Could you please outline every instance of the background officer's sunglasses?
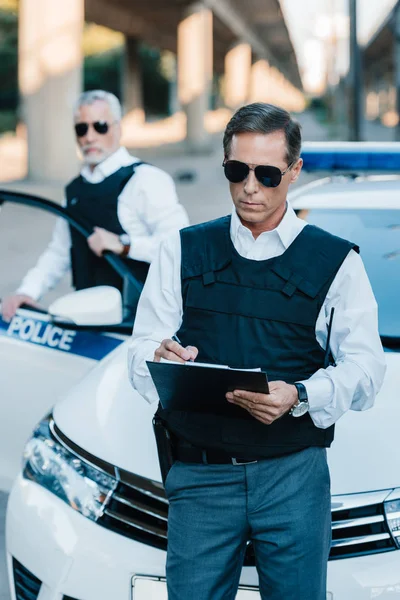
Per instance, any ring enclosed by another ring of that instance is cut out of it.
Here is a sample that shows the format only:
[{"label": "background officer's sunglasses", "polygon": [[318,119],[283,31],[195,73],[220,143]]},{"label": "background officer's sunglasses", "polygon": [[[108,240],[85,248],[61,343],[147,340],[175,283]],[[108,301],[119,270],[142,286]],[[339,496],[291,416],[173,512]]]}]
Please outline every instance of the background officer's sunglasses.
[{"label": "background officer's sunglasses", "polygon": [[234,160],[228,160],[223,162],[224,172],[227,179],[232,183],[238,183],[244,181],[248,176],[250,171],[253,171],[258,181],[264,186],[273,188],[279,186],[283,176],[287,173],[294,163],[292,162],[285,171],[280,171],[280,169],[273,166],[259,165],[254,168],[250,168],[246,163]]},{"label": "background officer's sunglasses", "polygon": [[89,129],[89,126],[93,126],[94,130],[99,134],[104,135],[108,132],[110,125],[105,121],[95,121],[97,122],[89,123],[84,122],[76,123],[74,127],[77,137],[82,137],[86,135]]}]

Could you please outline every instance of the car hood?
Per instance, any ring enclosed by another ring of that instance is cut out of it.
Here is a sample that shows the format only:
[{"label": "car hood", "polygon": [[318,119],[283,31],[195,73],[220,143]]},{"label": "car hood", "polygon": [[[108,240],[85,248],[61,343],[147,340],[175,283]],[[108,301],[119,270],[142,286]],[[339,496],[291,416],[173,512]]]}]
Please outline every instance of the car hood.
[{"label": "car hood", "polygon": [[400,487],[400,466],[399,451],[397,444],[400,419],[400,353],[394,352],[385,352],[387,371],[382,388],[377,397],[373,408],[362,412],[350,411],[341,418],[336,425],[335,438],[331,448],[327,451],[331,471],[332,489],[333,494],[342,494]]},{"label": "car hood", "polygon": [[[130,385],[127,375],[127,341],[113,352],[97,366],[54,407],[54,417],[56,424],[69,439],[88,452],[118,467],[145,477],[160,480],[156,446],[152,429],[152,418],[157,405],[149,405]],[[349,411],[336,425],[335,439],[328,453],[332,482],[332,494],[342,494],[400,487],[400,471],[397,445],[398,427],[400,420],[400,353],[385,353],[388,366],[384,384],[372,409],[364,412]]]},{"label": "car hood", "polygon": [[103,360],[77,385],[72,388],[56,405],[53,412],[55,423],[64,435],[87,452],[120,468],[156,480],[161,480],[155,442],[152,427],[152,417],[158,404],[150,405],[133,389],[128,380],[127,363],[127,354],[128,342],[125,342]]}]

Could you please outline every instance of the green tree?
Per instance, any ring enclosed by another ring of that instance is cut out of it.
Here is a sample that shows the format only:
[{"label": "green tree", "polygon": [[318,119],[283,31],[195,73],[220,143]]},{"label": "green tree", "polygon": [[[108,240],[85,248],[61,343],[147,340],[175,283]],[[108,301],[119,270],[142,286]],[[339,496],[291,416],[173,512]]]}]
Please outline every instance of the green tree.
[{"label": "green tree", "polygon": [[[18,17],[16,0],[0,0],[0,133],[9,130],[15,129],[17,119],[19,98],[18,85]],[[123,64],[123,45],[98,54],[86,56],[84,60],[83,75],[85,90],[101,88],[109,90],[121,98],[122,92]],[[146,112],[151,115],[164,115],[168,114],[169,83],[161,67],[160,51],[142,44],[140,50],[140,58],[142,66],[144,103]]]},{"label": "green tree", "polygon": [[18,21],[17,14],[4,10],[0,10],[0,111],[9,110],[16,111],[18,103]]},{"label": "green tree", "polygon": [[159,50],[142,44],[140,50],[140,57],[142,69],[144,105],[146,113],[153,115],[167,115],[169,104],[169,83],[162,71],[161,64],[161,55]]},{"label": "green tree", "polygon": [[[169,83],[162,71],[160,51],[141,44],[139,52],[142,73],[144,106],[147,115],[167,115],[169,102]],[[123,46],[102,53],[85,57],[84,64],[84,90],[105,89],[113,93],[118,97],[122,99],[122,93],[124,54]]]}]

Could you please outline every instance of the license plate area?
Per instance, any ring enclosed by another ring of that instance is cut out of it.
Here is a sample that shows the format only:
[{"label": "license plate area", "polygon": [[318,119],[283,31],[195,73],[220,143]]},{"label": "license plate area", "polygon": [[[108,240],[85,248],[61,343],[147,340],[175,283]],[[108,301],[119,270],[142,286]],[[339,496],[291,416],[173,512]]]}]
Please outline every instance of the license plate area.
[{"label": "license plate area", "polygon": [[[132,579],[132,600],[168,600],[166,582],[165,578],[139,575],[135,575]],[[240,586],[235,600],[260,600],[260,595],[257,587],[252,587]]]}]

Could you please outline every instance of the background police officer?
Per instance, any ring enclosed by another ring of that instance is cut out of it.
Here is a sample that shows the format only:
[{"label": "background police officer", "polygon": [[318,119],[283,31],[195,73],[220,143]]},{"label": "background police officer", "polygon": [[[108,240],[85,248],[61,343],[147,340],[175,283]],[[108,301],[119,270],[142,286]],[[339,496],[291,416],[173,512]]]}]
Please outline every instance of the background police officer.
[{"label": "background police officer", "polygon": [[11,319],[18,307],[25,303],[33,305],[44,293],[53,288],[68,270],[72,267],[73,285],[77,290],[98,285],[111,285],[121,289],[122,281],[101,255],[106,249],[128,258],[133,272],[140,278],[144,278],[159,242],[166,235],[188,224],[187,214],[178,200],[174,183],[168,174],[154,166],[142,163],[120,146],[121,132],[121,105],[113,94],[100,90],[82,93],[77,101],[74,112],[74,124],[77,141],[84,163],[80,175],[66,187],[66,205],[70,213],[94,231],[87,241],[61,218],[57,221],[51,242],[39,259],[35,267],[27,273],[15,295],[5,298],[2,305],[3,317],[7,320]]},{"label": "background police officer", "polygon": [[[144,360],[164,358],[181,362],[191,359],[246,368],[262,367],[270,377],[269,395],[237,390],[226,395],[226,401],[235,403],[249,413],[252,418],[227,418],[199,413],[158,411],[173,435],[176,460],[168,474],[165,485],[169,503],[167,578],[169,600],[226,600],[235,598],[247,541],[253,540],[261,597],[270,600],[326,600],[326,574],[331,535],[330,502],[330,481],[325,448],[332,444],[334,423],[349,409],[361,410],[372,406],[386,370],[377,327],[377,306],[356,246],[298,219],[287,201],[288,186],[298,178],[302,167],[300,129],[285,110],[266,104],[254,104],[241,108],[230,120],[224,135],[225,171],[234,205],[233,215],[188,228],[163,243],[157,260],[153,262],[139,305],[130,352],[130,375],[139,392],[151,402],[158,399]],[[336,365],[329,364],[325,347],[332,308],[334,312],[330,346]],[[182,345],[170,338],[176,332]]]}]

